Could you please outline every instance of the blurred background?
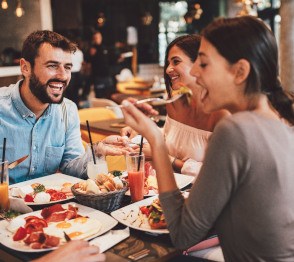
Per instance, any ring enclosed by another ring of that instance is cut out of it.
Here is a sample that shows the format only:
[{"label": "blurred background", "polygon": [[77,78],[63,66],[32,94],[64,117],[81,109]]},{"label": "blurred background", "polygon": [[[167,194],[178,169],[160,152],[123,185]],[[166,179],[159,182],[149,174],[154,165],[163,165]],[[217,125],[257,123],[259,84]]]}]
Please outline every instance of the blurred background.
[{"label": "blurred background", "polygon": [[[294,0],[185,0],[181,1],[161,0],[0,0],[1,4],[0,11],[0,21],[2,28],[0,35],[0,66],[4,67],[18,65],[22,42],[30,32],[40,29],[46,29],[53,30],[66,36],[77,42],[85,56],[91,44],[93,32],[99,30],[103,37],[103,43],[109,51],[110,57],[110,65],[114,75],[119,73],[122,68],[129,68],[135,74],[149,74],[156,75],[163,65],[165,50],[168,43],[178,36],[189,33],[198,33],[211,21],[215,18],[221,16],[231,17],[239,15],[252,15],[257,16],[266,22],[276,35],[281,50],[281,69],[282,81],[288,86],[293,83],[294,56],[292,51],[294,44],[294,20],[293,16],[294,8]],[[8,74],[0,70],[0,77]],[[126,55],[119,60],[121,54]]]}]

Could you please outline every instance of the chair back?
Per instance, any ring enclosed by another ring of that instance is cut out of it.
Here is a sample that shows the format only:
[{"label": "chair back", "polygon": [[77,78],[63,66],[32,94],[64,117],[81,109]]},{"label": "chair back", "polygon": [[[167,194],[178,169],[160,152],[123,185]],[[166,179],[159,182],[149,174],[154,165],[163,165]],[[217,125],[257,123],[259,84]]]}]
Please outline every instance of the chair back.
[{"label": "chair back", "polygon": [[[93,108],[89,108],[81,109],[78,111],[80,120],[80,122],[86,122],[86,120],[88,120],[90,124],[90,126],[92,121],[100,121],[110,119],[116,119],[117,117],[113,111],[106,108],[97,107]],[[106,136],[106,135],[94,132],[91,132],[92,141],[94,142],[103,140]],[[85,130],[81,130],[81,135],[82,139],[84,142],[88,143],[90,142],[88,134],[89,133]]]},{"label": "chair back", "polygon": [[[109,99],[99,98],[91,98],[90,101],[90,107],[103,107],[112,106],[116,106],[119,105],[115,102]],[[118,108],[112,108],[111,110],[116,114],[117,118],[123,118],[123,114],[120,108],[116,107]]]}]

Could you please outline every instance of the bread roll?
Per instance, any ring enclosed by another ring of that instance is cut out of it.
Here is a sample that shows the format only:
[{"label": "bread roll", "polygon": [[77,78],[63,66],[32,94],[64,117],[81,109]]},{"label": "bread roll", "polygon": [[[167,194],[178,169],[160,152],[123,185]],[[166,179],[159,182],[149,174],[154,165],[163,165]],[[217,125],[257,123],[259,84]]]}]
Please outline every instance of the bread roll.
[{"label": "bread roll", "polygon": [[115,185],[111,179],[108,179],[108,180],[104,182],[104,186],[106,187],[108,191],[115,191],[116,190]]},{"label": "bread roll", "polygon": [[87,193],[100,194],[101,192],[99,188],[93,180],[89,179],[87,181],[87,187],[86,191]]}]

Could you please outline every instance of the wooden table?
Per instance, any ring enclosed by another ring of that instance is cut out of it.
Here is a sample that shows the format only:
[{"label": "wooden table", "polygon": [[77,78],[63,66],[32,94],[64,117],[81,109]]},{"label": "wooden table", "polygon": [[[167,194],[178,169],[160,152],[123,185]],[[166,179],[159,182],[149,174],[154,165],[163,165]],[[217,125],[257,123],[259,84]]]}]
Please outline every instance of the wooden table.
[{"label": "wooden table", "polygon": [[[124,122],[124,119],[119,118],[117,119],[113,119],[91,122],[90,128],[91,132],[102,134],[107,136],[110,135],[119,135],[120,133],[121,128],[125,126]],[[80,127],[83,130],[87,130],[87,126],[85,122],[81,122]]]},{"label": "wooden table", "polygon": [[[152,235],[135,229],[130,229],[130,237],[124,240],[113,247],[106,252],[107,261],[115,262],[116,261],[120,262],[129,261],[133,261],[128,258],[129,255],[141,250],[148,248],[151,252],[146,256],[138,261],[168,261],[172,262],[179,261],[189,261],[193,262],[202,261],[210,261],[204,259],[193,257],[189,257],[182,255],[182,252],[176,249],[172,244],[169,235],[167,234]],[[38,258],[49,252],[28,253],[16,251],[6,247],[0,244],[0,261],[18,262],[21,261],[30,261]],[[129,205],[131,200],[129,196],[124,196],[122,206]],[[125,228],[125,226],[119,223],[114,229],[120,229]],[[72,199],[69,201],[73,201]]]},{"label": "wooden table", "polygon": [[147,95],[151,94],[150,93],[149,89],[150,90],[152,86],[152,82],[148,82],[138,79],[135,78],[129,81],[119,82],[117,84],[117,90],[119,93],[128,94]]}]

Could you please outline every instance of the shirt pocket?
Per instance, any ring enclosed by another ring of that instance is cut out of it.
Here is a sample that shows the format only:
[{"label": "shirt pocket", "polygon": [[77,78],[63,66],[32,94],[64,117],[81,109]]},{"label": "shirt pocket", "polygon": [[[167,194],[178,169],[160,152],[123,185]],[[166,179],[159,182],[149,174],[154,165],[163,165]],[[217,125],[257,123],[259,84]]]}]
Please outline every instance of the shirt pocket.
[{"label": "shirt pocket", "polygon": [[60,163],[61,163],[64,151],[64,146],[58,147],[48,146],[46,147],[45,156],[45,160],[44,171],[47,173],[53,174],[54,173],[59,169]]}]

